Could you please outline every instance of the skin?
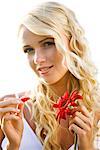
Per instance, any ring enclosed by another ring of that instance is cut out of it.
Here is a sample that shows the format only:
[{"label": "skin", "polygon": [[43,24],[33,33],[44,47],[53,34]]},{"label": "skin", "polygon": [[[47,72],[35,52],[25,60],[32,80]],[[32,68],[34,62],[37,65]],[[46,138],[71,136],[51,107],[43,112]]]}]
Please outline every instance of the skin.
[{"label": "skin", "polygon": [[[54,41],[55,43],[54,38],[53,38],[49,36],[39,36],[35,34],[34,34],[28,30],[28,29],[23,26],[21,29],[20,34],[20,39],[23,51],[27,54],[27,57],[30,65],[33,71],[40,77],[45,80],[45,82],[49,85],[51,85],[55,83],[61,79],[64,76],[68,69],[64,66],[62,62],[63,58],[62,54],[58,51],[57,50]],[[40,68],[44,68],[46,69],[38,70],[38,69]],[[47,68],[50,67],[52,68]]]},{"label": "skin", "polygon": [[[20,34],[20,38],[22,46],[23,51],[27,54],[27,56],[30,66],[34,72],[48,84],[58,96],[60,96],[64,94],[64,93],[67,89],[66,82],[67,84],[69,74],[68,71],[67,67],[64,66],[62,62],[63,58],[62,54],[58,51],[57,50],[53,38],[49,36],[48,37],[44,36],[40,36],[32,33],[27,28],[23,26],[21,29]],[[57,135],[57,140],[64,150],[68,149],[73,143],[74,134],[72,133],[74,132],[78,135],[79,149],[80,150],[93,150],[92,139],[93,124],[93,120],[90,115],[87,109],[81,104],[75,111],[74,115],[70,117],[65,117],[68,119],[64,120],[62,119],[60,123],[60,127],[58,128]],[[3,104],[3,107],[0,103],[0,108],[4,107],[5,109],[4,113],[2,109],[0,110],[2,113],[2,117],[1,115],[2,121],[2,129],[4,133],[7,137],[9,141],[9,144],[10,150],[15,149],[11,148],[15,145],[17,150],[18,149],[19,149],[20,142],[22,134],[23,129],[22,114],[18,113],[15,106],[18,105],[16,97],[12,100],[16,101],[16,104],[12,104],[10,99],[8,97],[4,102],[3,99],[0,100]],[[11,137],[11,133],[13,133],[17,139],[18,143],[16,143],[16,139],[12,139]],[[13,115],[13,117],[10,116],[12,115],[8,113],[11,112],[17,112],[17,114],[19,115]],[[11,128],[11,130],[8,129],[8,125],[7,122],[9,122],[10,126],[14,128]],[[23,111],[22,107],[20,109],[19,107],[21,113]],[[9,109],[9,108],[10,106],[13,106]],[[16,130],[13,129],[15,128],[16,126]],[[26,117],[27,119],[27,114]]]},{"label": "skin", "polygon": [[8,141],[9,145],[8,143],[7,150],[18,150],[19,148],[22,135],[23,129],[23,123],[22,119],[23,105],[24,107],[23,103],[16,98],[15,95],[11,94],[13,95],[7,95],[1,98],[0,99],[0,119],[1,121],[0,126],[1,130],[0,128],[0,132],[2,136],[3,137],[0,139],[2,142],[2,138],[5,136],[4,135],[7,137]]}]

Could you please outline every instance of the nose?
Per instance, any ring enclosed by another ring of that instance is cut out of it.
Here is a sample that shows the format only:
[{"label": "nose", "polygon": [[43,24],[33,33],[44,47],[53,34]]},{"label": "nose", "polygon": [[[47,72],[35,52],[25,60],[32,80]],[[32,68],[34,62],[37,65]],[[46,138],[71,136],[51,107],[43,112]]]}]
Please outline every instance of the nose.
[{"label": "nose", "polygon": [[46,57],[44,53],[43,54],[40,50],[36,50],[34,56],[34,63],[36,64],[40,64],[46,61]]}]

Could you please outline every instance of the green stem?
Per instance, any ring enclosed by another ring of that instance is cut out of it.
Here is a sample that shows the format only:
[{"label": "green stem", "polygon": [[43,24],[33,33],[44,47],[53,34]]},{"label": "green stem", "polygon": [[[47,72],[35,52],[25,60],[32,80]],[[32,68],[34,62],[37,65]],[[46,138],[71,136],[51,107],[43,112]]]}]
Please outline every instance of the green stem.
[{"label": "green stem", "polygon": [[77,134],[75,132],[74,141],[74,150],[76,150],[77,146]]}]

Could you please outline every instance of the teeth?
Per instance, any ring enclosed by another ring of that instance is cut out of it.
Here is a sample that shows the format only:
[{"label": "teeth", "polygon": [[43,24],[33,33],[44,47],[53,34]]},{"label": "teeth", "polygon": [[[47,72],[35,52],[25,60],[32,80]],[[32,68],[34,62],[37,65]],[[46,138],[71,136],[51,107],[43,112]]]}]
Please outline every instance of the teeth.
[{"label": "teeth", "polygon": [[48,67],[49,68],[43,68],[39,70],[41,71],[46,71],[50,68]]},{"label": "teeth", "polygon": [[46,67],[40,68],[37,70],[41,73],[46,73],[51,67],[52,69],[52,66],[48,67],[50,66]]}]

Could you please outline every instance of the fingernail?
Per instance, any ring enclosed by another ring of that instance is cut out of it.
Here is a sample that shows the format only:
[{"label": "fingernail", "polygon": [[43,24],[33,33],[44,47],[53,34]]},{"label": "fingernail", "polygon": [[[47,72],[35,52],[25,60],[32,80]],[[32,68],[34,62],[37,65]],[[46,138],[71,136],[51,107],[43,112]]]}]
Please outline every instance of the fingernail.
[{"label": "fingernail", "polygon": [[20,100],[16,100],[17,103],[20,103]]},{"label": "fingernail", "polygon": [[20,112],[20,109],[16,109],[17,112]]}]

